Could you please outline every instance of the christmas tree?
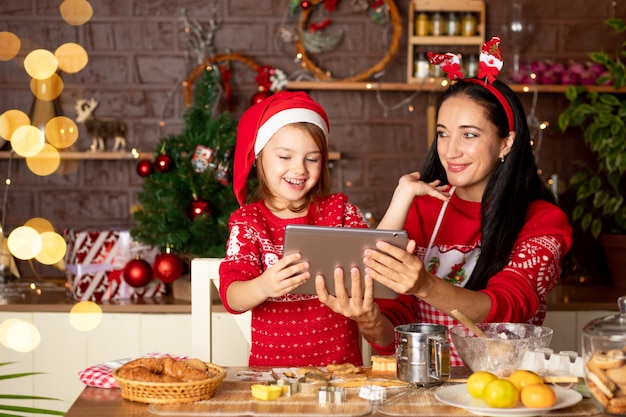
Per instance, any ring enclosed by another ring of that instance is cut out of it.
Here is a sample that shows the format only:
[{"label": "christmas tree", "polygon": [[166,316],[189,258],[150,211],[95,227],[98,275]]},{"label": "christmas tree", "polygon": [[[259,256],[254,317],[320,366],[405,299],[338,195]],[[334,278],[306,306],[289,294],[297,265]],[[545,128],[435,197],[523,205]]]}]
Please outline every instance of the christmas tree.
[{"label": "christmas tree", "polygon": [[184,113],[184,127],[182,133],[162,138],[156,147],[154,166],[148,161],[141,161],[137,172],[144,177],[143,190],[138,193],[139,208],[132,214],[137,224],[131,231],[132,237],[137,241],[164,251],[170,251],[184,257],[224,257],[228,231],[228,221],[230,214],[239,206],[234,196],[230,179],[236,134],[236,123],[228,111],[218,112],[221,80],[220,70],[209,67],[197,78],[192,102]]}]

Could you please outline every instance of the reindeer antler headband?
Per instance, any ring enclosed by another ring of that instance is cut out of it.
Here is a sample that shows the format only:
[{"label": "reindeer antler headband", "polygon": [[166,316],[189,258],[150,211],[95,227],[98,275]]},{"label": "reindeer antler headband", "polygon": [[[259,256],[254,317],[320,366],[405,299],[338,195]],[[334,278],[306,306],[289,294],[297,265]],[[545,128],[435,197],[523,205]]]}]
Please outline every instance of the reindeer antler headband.
[{"label": "reindeer antler headband", "polygon": [[503,65],[502,55],[500,49],[500,37],[492,37],[489,41],[485,42],[481,48],[477,78],[470,78],[462,79],[463,75],[460,62],[460,56],[452,53],[439,54],[431,52],[427,54],[430,63],[441,66],[443,70],[451,81],[457,79],[467,82],[475,83],[484,87],[488,90],[498,99],[505,111],[507,118],[510,131],[514,131],[515,125],[513,112],[510,104],[500,91],[492,85]]}]

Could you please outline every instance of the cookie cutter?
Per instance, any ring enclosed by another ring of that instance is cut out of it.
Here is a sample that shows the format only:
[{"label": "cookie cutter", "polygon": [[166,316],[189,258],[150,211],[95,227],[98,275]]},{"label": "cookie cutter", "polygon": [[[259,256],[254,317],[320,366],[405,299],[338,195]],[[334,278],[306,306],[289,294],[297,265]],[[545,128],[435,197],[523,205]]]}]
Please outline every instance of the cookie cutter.
[{"label": "cookie cutter", "polygon": [[340,404],[344,402],[346,398],[346,392],[345,388],[341,387],[336,387],[328,386],[319,389],[318,396],[318,400],[320,405],[334,404]]},{"label": "cookie cutter", "polygon": [[366,400],[374,402],[383,402],[386,398],[386,392],[385,388],[380,386],[374,385],[363,385],[360,389],[359,393],[359,397]]}]

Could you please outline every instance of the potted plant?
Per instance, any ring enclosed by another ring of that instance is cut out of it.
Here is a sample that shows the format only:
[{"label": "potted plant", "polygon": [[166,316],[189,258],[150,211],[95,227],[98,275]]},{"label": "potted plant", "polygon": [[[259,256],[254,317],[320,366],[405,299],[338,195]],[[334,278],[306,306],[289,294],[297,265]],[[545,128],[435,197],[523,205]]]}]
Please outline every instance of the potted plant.
[{"label": "potted plant", "polygon": [[[626,92],[617,90],[626,85],[626,67],[622,61],[626,56],[626,41],[621,43],[614,56],[602,51],[589,53],[589,57],[593,62],[603,65],[607,71],[596,80],[599,85],[610,83],[616,91],[600,92],[596,89],[579,86],[568,87],[565,94],[570,103],[568,107],[560,114],[558,122],[560,130],[564,132],[568,127],[579,127],[583,129],[584,142],[597,157],[597,164],[574,175],[570,181],[570,186],[576,191],[576,203],[572,213],[572,221],[579,222],[583,231],[590,231],[593,237],[598,239],[606,255],[608,268],[615,285],[623,287],[626,283],[620,285],[613,277],[612,269],[618,268],[621,275],[626,267],[626,206],[624,199],[626,192]],[[626,32],[626,22],[621,19],[610,19],[605,22],[616,34]],[[624,251],[618,257],[618,265],[613,265],[610,259],[615,248],[621,245]]]}]

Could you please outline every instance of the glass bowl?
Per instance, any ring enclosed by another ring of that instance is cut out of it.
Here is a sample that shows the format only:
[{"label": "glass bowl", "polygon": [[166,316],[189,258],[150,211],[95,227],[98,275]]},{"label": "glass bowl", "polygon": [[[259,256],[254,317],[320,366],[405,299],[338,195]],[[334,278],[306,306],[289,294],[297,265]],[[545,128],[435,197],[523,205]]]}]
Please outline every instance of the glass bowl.
[{"label": "glass bowl", "polygon": [[472,372],[483,371],[488,371],[500,377],[507,377],[515,370],[520,368],[525,353],[540,348],[548,348],[553,334],[552,328],[524,323],[481,323],[476,325],[486,334],[487,338],[478,337],[469,329],[463,325],[454,326],[450,330],[451,341],[462,359]]},{"label": "glass bowl", "polygon": [[604,414],[626,416],[626,297],[619,297],[618,302],[619,313],[615,315],[592,320],[582,328],[582,354],[585,365],[584,372],[586,385],[593,398],[601,408]]}]

